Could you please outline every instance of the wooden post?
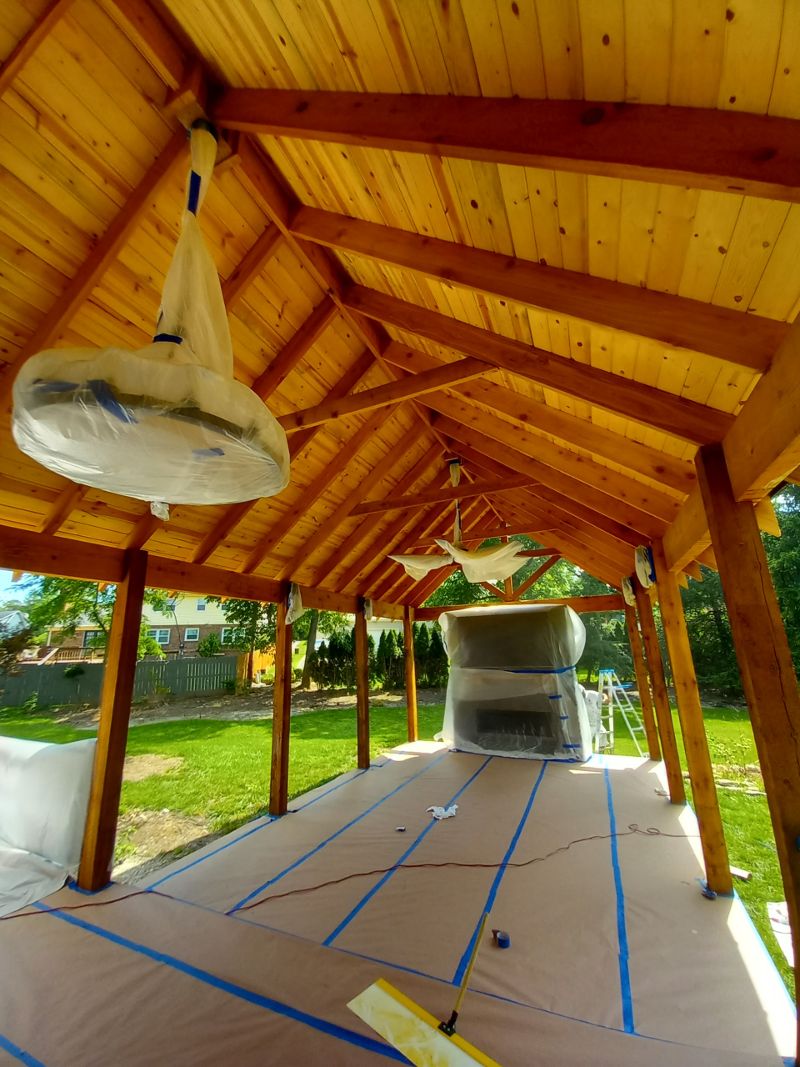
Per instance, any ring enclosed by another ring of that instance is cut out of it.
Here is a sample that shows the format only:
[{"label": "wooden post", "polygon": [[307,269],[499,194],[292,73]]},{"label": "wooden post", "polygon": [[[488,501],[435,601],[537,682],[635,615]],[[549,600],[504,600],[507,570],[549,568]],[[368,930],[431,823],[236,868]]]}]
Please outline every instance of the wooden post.
[{"label": "wooden post", "polygon": [[702,494],[751,720],[769,807],[788,906],[796,962],[800,957],[800,697],[786,634],[751,501],[735,501],[722,448],[714,444],[701,449],[696,460],[700,490]]},{"label": "wooden post", "polygon": [[273,693],[272,746],[269,800],[269,813],[274,816],[280,816],[286,813],[288,804],[289,752],[290,734],[292,669],[291,664],[292,626],[286,623],[288,591],[288,586],[282,586],[280,600],[277,606],[275,666]]},{"label": "wooden post", "polygon": [[648,752],[650,759],[657,761],[661,760],[661,753],[654,713],[653,701],[649,683],[635,607],[625,604],[625,616],[637,684],[648,746]]},{"label": "wooden post", "polygon": [[130,551],[125,554],[125,573],[118,585],[105,659],[97,743],[83,845],[77,884],[85,890],[95,891],[108,884],[111,874],[128,727],[136,666],[147,568],[147,554],[140,551]]},{"label": "wooden post", "polygon": [[656,581],[663,625],[669,653],[687,764],[693,795],[693,804],[698,820],[708,887],[716,893],[729,894],[733,891],[728,855],[693,662],[677,578],[668,569],[661,542],[654,542],[652,546],[656,572]]},{"label": "wooden post", "polygon": [[651,600],[636,578],[634,580],[638,612],[652,687],[657,722],[662,754],[666,770],[670,799],[673,804],[682,805],[686,803],[686,797],[668,694],[661,651],[654,619]]},{"label": "wooden post", "polygon": [[355,656],[357,699],[357,767],[364,770],[370,766],[369,736],[369,680],[367,631],[364,599],[359,597],[355,619]]},{"label": "wooden post", "polygon": [[404,626],[404,658],[408,740],[415,742],[418,738],[418,714],[413,629],[413,608],[407,604],[404,608],[403,622]]}]

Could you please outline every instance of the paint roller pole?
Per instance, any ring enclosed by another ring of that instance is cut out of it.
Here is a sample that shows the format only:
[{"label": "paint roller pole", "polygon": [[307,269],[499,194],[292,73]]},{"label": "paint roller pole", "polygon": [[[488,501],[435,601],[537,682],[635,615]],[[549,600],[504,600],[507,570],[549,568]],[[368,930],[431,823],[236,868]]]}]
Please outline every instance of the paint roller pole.
[{"label": "paint roller pole", "polygon": [[483,915],[478,933],[456,1000],[453,1010],[449,1019],[440,1023],[439,1029],[449,1036],[454,1035],[456,1023],[472,972],[482,941],[485,928],[488,918],[488,912]]}]

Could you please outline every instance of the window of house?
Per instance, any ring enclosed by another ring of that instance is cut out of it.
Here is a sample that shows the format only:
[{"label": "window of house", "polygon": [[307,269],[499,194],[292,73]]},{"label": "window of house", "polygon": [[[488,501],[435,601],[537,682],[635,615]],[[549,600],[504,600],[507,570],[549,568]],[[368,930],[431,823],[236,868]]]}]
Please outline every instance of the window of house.
[{"label": "window of house", "polygon": [[206,601],[203,599],[198,599],[196,603],[196,611],[206,611]]},{"label": "window of house", "polygon": [[197,642],[199,639],[199,627],[190,627],[185,629],[185,636],[184,638],[186,642]]},{"label": "window of house", "polygon": [[235,631],[233,627],[223,627],[221,631],[221,642],[223,645],[234,643]]},{"label": "window of house", "polygon": [[96,647],[101,644],[105,644],[105,636],[102,630],[86,630],[83,635],[83,648]]},{"label": "window of house", "polygon": [[169,645],[170,641],[170,628],[166,628],[162,629],[148,629],[148,636],[154,638],[159,645]]}]

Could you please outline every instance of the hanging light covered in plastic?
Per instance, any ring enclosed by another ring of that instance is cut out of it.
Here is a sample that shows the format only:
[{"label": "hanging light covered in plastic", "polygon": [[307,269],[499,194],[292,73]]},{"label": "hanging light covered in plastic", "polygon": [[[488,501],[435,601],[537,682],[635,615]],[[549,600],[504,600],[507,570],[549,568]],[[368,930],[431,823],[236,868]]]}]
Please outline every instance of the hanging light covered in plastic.
[{"label": "hanging light covered in plastic", "polygon": [[117,347],[45,350],[25,362],[14,384],[13,435],[19,448],[44,466],[80,484],[148,501],[154,514],[167,518],[167,503],[205,505],[237,502],[278,494],[289,482],[289,457],[285,432],[253,390],[233,378],[233,356],[227,316],[216,268],[204,242],[197,217],[213,173],[217,148],[214,128],[201,119],[192,126],[187,203],[176,248],[164,284],[157,331],[152,343],[136,352]]}]

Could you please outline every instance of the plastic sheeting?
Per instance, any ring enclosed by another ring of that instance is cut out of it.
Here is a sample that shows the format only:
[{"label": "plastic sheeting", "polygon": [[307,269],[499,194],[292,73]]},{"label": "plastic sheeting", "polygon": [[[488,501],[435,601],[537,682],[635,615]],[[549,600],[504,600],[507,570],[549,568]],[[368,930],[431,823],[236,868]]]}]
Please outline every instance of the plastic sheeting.
[{"label": "plastic sheeting", "polygon": [[465,577],[471,584],[507,579],[526,563],[527,559],[517,554],[523,548],[519,543],[511,541],[483,549],[467,550],[445,540],[437,540],[437,544],[447,552],[455,563],[461,566]]},{"label": "plastic sheeting", "polygon": [[77,870],[80,859],[96,741],[86,740],[60,745],[4,737],[0,737],[0,914],[6,914],[39,899],[63,885],[68,875]]},{"label": "plastic sheeting", "polygon": [[531,758],[589,759],[592,749],[592,732],[582,691],[577,682],[575,667],[585,644],[585,629],[578,615],[568,607],[559,605],[509,605],[493,609],[475,608],[442,614],[440,620],[450,661],[450,669],[442,736],[463,751]]},{"label": "plastic sheeting", "polygon": [[233,379],[233,356],[227,317],[216,268],[203,240],[197,216],[212,175],[216,153],[216,138],[204,128],[192,131],[192,163],[187,204],[176,249],[165,282],[155,342],[134,352],[113,346],[100,350],[85,348],[47,350],[26,361],[14,384],[13,435],[21,450],[50,469],[79,483],[148,501],[204,505],[242,501],[275,494],[289,483],[289,457],[285,433],[253,390]]}]

